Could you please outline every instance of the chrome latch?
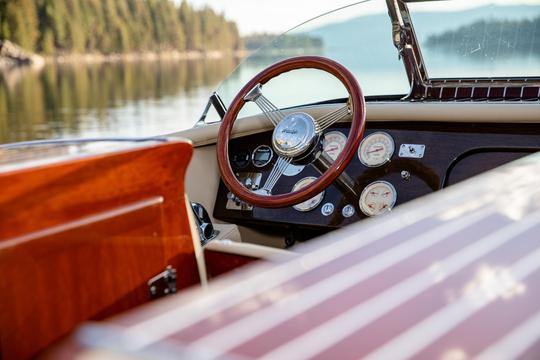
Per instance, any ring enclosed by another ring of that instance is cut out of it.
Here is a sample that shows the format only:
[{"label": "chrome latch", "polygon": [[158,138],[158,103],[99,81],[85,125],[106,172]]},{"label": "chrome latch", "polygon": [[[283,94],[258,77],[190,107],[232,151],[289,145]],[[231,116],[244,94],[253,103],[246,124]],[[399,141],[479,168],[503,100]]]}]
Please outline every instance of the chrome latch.
[{"label": "chrome latch", "polygon": [[177,279],[176,269],[172,268],[171,266],[167,266],[166,270],[153,277],[147,282],[149,290],[150,299],[156,299],[165,296],[173,294],[176,292],[176,277]]}]

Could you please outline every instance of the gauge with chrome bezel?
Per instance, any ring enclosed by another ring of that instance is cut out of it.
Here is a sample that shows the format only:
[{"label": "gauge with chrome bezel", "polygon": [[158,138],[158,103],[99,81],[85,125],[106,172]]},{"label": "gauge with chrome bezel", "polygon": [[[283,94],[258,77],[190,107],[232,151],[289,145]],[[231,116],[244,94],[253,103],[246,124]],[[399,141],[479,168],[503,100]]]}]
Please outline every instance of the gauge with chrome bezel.
[{"label": "gauge with chrome bezel", "polygon": [[267,165],[272,160],[273,156],[273,152],[270,146],[266,145],[261,145],[254,149],[252,153],[252,162],[255,167],[263,167]]},{"label": "gauge with chrome bezel", "polygon": [[330,131],[324,135],[323,146],[323,150],[331,159],[335,161],[345,147],[347,140],[347,136],[339,131]]},{"label": "gauge with chrome bezel", "polygon": [[375,216],[380,215],[389,211],[394,207],[397,199],[397,193],[393,185],[386,181],[375,181],[365,187],[361,194],[359,201],[359,207],[364,214],[368,216]]},{"label": "gauge with chrome bezel", "polygon": [[374,132],[362,140],[358,149],[358,155],[359,159],[365,166],[372,167],[377,167],[389,162],[394,152],[395,147],[394,142],[391,136],[384,132]]},{"label": "gauge with chrome bezel", "polygon": [[[312,210],[318,206],[322,202],[325,192],[323,191],[312,198],[305,201],[299,204],[293,206],[294,209],[301,212],[306,212]],[[311,177],[306,177],[300,180],[294,185],[292,190],[293,192],[305,187],[312,183],[316,180],[316,177],[309,176]]]}]

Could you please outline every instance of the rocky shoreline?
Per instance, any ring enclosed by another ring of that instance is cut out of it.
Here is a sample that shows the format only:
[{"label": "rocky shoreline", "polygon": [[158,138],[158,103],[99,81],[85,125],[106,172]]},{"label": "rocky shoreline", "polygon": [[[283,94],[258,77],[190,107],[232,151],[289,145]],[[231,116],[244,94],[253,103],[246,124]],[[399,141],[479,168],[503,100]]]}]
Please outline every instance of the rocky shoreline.
[{"label": "rocky shoreline", "polygon": [[0,41],[0,71],[8,71],[17,68],[29,67],[35,69],[41,69],[45,64],[98,63],[127,62],[150,61],[173,61],[192,60],[219,59],[230,56],[238,58],[242,58],[248,55],[248,51],[243,50],[230,52],[216,51],[188,51],[184,52],[172,50],[159,52],[127,53],[103,54],[99,53],[79,54],[60,54],[52,56],[43,56],[28,52],[9,41]]},{"label": "rocky shoreline", "polygon": [[5,40],[0,40],[0,70],[8,70],[21,67],[30,67],[35,69],[39,69],[43,67],[45,63],[45,59],[41,56],[26,51],[15,44],[9,41]]}]

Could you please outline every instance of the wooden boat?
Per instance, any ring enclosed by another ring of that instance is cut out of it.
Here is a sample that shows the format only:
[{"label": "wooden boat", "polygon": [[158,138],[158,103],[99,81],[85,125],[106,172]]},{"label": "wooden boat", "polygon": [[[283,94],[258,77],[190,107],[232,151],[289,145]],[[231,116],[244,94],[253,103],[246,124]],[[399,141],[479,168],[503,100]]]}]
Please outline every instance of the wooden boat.
[{"label": "wooden boat", "polygon": [[[540,137],[540,81],[538,77],[429,79],[406,2],[387,1],[394,42],[404,63],[410,87],[408,96],[384,98],[364,97],[356,75],[337,61],[318,56],[287,57],[263,69],[242,87],[226,109],[217,92],[208,102],[224,117],[219,123],[201,125],[169,136],[140,139],[88,139],[43,141],[3,145],[0,149],[0,350],[0,358],[184,358],[193,359],[430,358],[451,359],[538,358],[540,342],[540,248],[538,242],[540,191],[538,184]],[[279,75],[304,68],[322,70],[337,78],[350,95],[344,99],[280,109],[265,96],[263,86]],[[249,101],[260,107],[262,114],[240,117],[240,109]]]}]

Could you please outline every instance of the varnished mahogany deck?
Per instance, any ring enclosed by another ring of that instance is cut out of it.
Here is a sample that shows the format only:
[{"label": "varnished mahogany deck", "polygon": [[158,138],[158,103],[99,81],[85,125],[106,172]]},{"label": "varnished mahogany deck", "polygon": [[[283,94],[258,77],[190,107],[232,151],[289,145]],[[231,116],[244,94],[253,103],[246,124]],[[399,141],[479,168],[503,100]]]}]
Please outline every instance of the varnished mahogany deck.
[{"label": "varnished mahogany deck", "polygon": [[[158,143],[122,150],[69,158],[53,163],[42,163],[32,166],[13,167],[0,173],[0,346],[0,359],[27,358],[34,355],[70,331],[83,320],[101,319],[149,301],[147,281],[170,265],[178,270],[177,285],[179,289],[199,282],[184,193],[184,176],[192,154],[191,144],[183,140],[167,143]],[[9,150],[1,152],[3,156],[9,155]]]}]

